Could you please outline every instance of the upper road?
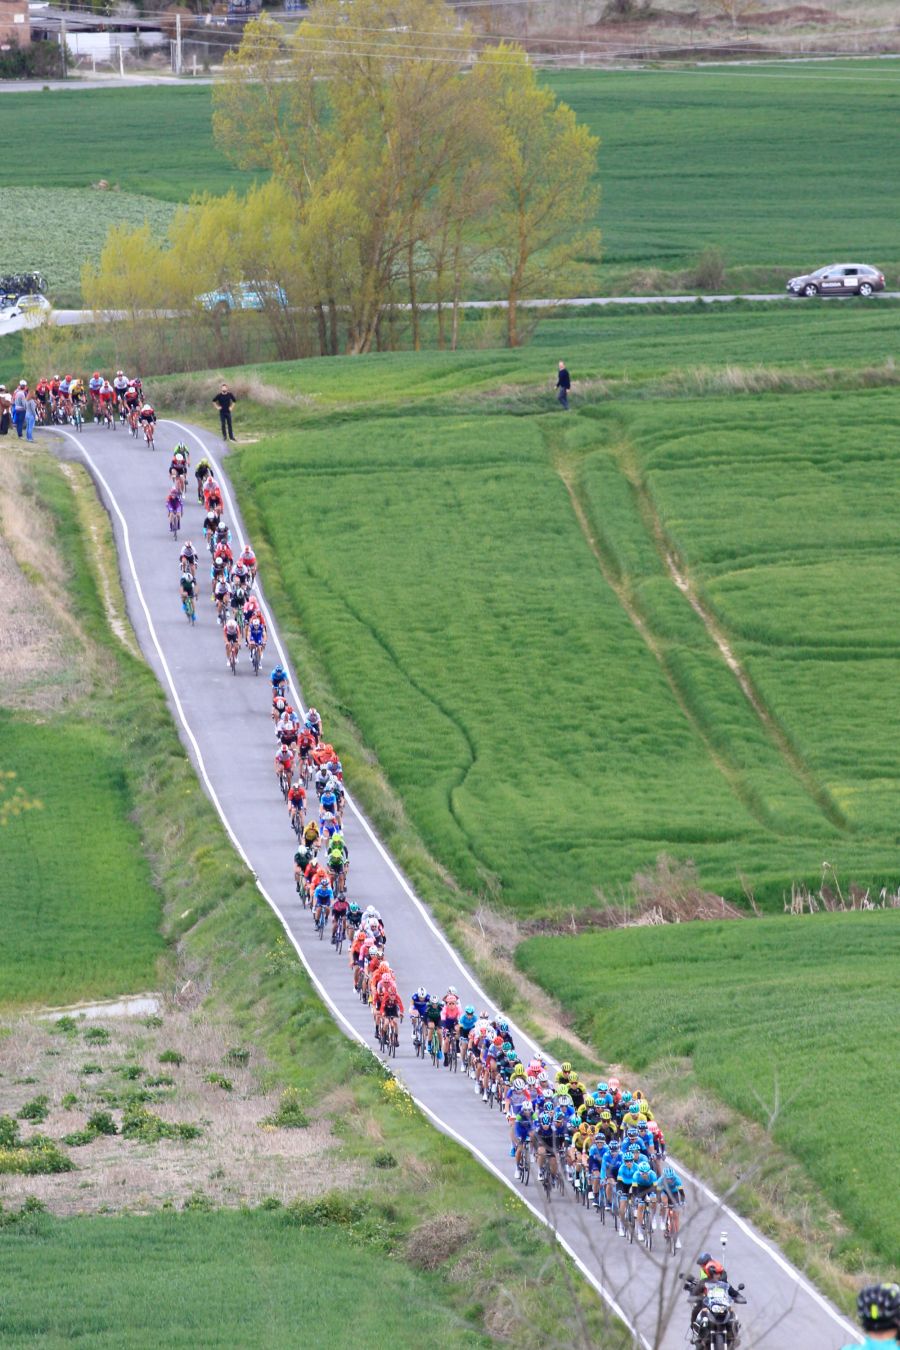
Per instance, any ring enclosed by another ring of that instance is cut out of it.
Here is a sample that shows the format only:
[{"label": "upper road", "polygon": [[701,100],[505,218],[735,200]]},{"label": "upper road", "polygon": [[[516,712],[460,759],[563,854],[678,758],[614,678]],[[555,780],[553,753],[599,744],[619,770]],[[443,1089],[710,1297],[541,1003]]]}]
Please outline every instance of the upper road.
[{"label": "upper road", "polygon": [[[193,460],[220,450],[209,434],[165,419],[157,428],[158,448],[152,452],[123,432],[87,426],[79,439],[66,430],[64,454],[84,459],[111,514],[130,617],[142,649],[166,693],[187,750],[236,847],[256,875],[261,892],[278,915],[327,1005],[346,1033],[373,1046],[371,1014],[354,995],[346,959],[314,936],[309,912],[302,909],[292,879],[293,837],[275,780],[269,672],[277,659],[288,664],[265,600],[263,575],[260,597],[272,626],[264,672],[256,679],[244,655],[233,678],[226,662],[221,632],[215,621],[203,572],[196,627],[187,625],[178,599],[178,548],[169,535],[164,507],[169,452],[179,438],[188,441]],[[526,1200],[549,1223],[588,1279],[633,1329],[636,1343],[646,1349],[684,1350],[688,1308],[676,1277],[705,1245],[717,1251],[722,1230],[727,1230],[729,1275],[746,1283],[749,1303],[742,1313],[744,1350],[833,1350],[854,1337],[853,1330],[771,1245],[693,1178],[688,1183],[690,1221],[684,1234],[685,1250],[674,1260],[627,1244],[566,1196],[553,1198],[547,1213],[533,1184]],[[390,957],[405,1001],[419,983],[440,994],[455,983],[463,1000],[490,1009],[493,1005],[404,878],[351,799],[344,824],[352,860],[351,894],[362,903],[375,903],[385,919]],[[485,1166],[516,1191],[506,1128],[478,1099],[469,1080],[414,1058],[405,1024],[394,1069],[432,1121],[476,1154]],[[182,537],[202,546],[201,509],[189,491]],[[238,542],[245,538],[230,487],[219,465],[229,523]],[[516,1045],[532,1048],[532,1039],[518,1031]]]}]

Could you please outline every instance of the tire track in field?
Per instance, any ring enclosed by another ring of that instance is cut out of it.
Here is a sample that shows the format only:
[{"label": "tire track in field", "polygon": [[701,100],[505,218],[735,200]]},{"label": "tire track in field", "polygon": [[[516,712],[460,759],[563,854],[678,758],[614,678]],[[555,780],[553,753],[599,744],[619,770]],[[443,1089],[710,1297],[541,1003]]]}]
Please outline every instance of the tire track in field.
[{"label": "tire track in field", "polygon": [[463,823],[457,807],[456,798],[464,789],[469,776],[475,766],[478,756],[474,741],[460,717],[447,707],[425,686],[414,678],[406,669],[391,644],[365,616],[359,613],[344,595],[341,602],[359,625],[371,634],[373,640],[382,650],[400,674],[412,688],[454,726],[459,733],[468,752],[469,762],[461,771],[458,781],[447,788],[447,802],[448,810],[476,862],[488,889],[499,888],[501,880],[480,855],[473,839]]},{"label": "tire track in field", "polygon": [[853,826],[791,740],[788,733],[768,706],[735,651],[724,629],[702,600],[685,564],[667,533],[642,473],[636,452],[630,441],[623,437],[610,444],[614,460],[633,491],[641,520],[669,578],[700,619],[706,631],[786,767],[831,826],[843,833],[852,833]]},{"label": "tire track in field", "polygon": [[586,505],[582,499],[578,472],[579,462],[586,452],[570,454],[551,445],[552,463],[567,491],[576,519],[604,580],[613,592],[631,623],[657,662],[680,710],[703,745],[711,761],[752,817],[768,831],[787,836],[788,832],[784,829],[755,788],[747,782],[740,768],[722,753],[712,740],[697,716],[666,656],[663,645],[644,618],[625,579],[614,571],[599,542]]}]

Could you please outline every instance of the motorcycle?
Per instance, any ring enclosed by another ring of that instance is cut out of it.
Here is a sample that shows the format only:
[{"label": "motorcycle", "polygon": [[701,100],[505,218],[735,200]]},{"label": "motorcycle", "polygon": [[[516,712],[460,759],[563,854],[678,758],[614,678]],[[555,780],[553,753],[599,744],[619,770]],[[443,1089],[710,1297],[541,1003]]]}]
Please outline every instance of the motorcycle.
[{"label": "motorcycle", "polygon": [[734,1310],[734,1304],[746,1304],[747,1300],[742,1295],[743,1283],[735,1289],[725,1281],[711,1280],[698,1281],[689,1276],[684,1287],[686,1292],[698,1301],[691,1318],[691,1343],[699,1350],[733,1350],[740,1345],[740,1324]]}]

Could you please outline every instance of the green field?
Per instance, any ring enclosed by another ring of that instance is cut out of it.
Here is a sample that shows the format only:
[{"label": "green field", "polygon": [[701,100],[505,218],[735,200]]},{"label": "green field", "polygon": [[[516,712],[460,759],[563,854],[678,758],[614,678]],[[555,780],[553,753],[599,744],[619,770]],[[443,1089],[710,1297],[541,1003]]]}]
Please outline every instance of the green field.
[{"label": "green field", "polygon": [[574,1014],[579,1032],[589,1037],[611,1061],[624,1058],[638,1071],[673,1055],[690,1057],[699,1084],[764,1125],[777,1098],[782,1104],[772,1135],[795,1155],[850,1224],[892,1263],[900,1250],[900,1226],[891,1186],[883,1183],[900,1166],[900,1137],[893,1128],[874,1126],[878,1141],[875,1155],[851,1142],[858,1137],[859,1112],[875,1111],[873,1120],[891,1122],[900,1110],[900,1070],[891,1048],[896,1038],[896,972],[900,950],[900,911],[866,914],[836,914],[610,931],[573,938],[535,938],[521,945],[517,957],[524,969],[557,994]]},{"label": "green field", "polygon": [[[58,1347],[76,1342],[92,1347],[169,1347],[294,1346],[304,1342],[350,1348],[363,1340],[379,1344],[430,1343],[434,1337],[454,1346],[483,1346],[489,1342],[441,1304],[440,1275],[422,1275],[374,1246],[348,1237],[336,1226],[305,1228],[292,1225],[284,1213],[222,1212],[104,1219],[74,1219],[33,1225],[36,1231],[0,1230],[0,1252],[4,1274],[4,1295],[0,1308],[0,1337],[5,1345]],[[355,1283],[376,1293],[356,1304],[348,1292]]]},{"label": "green field", "polygon": [[[900,148],[891,131],[900,110],[900,81],[886,62],[670,71],[581,71],[544,77],[601,138],[600,169],[604,269],[595,269],[594,286],[626,286],[631,268],[687,268],[705,247],[721,246],[727,264],[762,270],[738,278],[752,287],[771,283],[778,268],[807,269],[846,256],[896,270],[900,257],[896,241],[894,184],[900,172]],[[84,187],[103,177],[127,191],[171,201],[186,201],[192,193],[246,188],[253,176],[233,168],[212,140],[210,87],[177,89],[87,90],[21,94],[0,104],[0,133],[21,152],[0,169],[0,186]],[[86,260],[94,247],[90,230],[75,236]],[[853,163],[852,193],[834,165]],[[3,252],[0,267],[26,265]],[[78,270],[64,280],[51,276],[54,287],[77,281]],[[27,207],[27,192],[16,203]]]},{"label": "green field", "polygon": [[[274,549],[287,594],[325,667],[340,707],[349,709],[430,848],[472,894],[486,893],[526,914],[594,904],[596,887],[613,894],[663,853],[695,861],[705,884],[740,901],[746,880],[762,904],[778,907],[794,880],[816,885],[826,859],[844,882],[897,885],[894,816],[900,793],[889,752],[900,709],[879,603],[892,594],[889,483],[896,471],[898,396],[894,389],[695,399],[664,396],[666,383],[629,385],[562,420],[534,379],[541,358],[533,347],[526,352],[390,358],[260,368],[261,377],[309,398],[302,435],[283,433],[241,453],[235,470]],[[855,347],[885,356],[893,339],[873,311],[783,312],[624,316],[585,322],[594,340],[594,365],[646,382],[671,350],[681,360],[711,359],[716,340],[752,352],[804,350],[822,361]],[[666,571],[659,549],[667,542],[698,567],[697,582],[754,679],[759,706],[752,706],[696,613]],[[295,501],[312,494],[324,532],[341,541],[332,553],[295,547]],[[560,762],[551,802],[535,794],[549,757]],[[741,603],[752,618],[752,644],[727,607]],[[852,607],[854,627],[836,644],[831,633]],[[290,413],[276,409],[262,415],[276,428]],[[579,524],[564,483],[568,482],[583,514]]]},{"label": "green field", "polygon": [[44,727],[0,713],[1,769],[17,774],[12,784],[41,805],[12,817],[0,830],[0,864],[3,876],[3,941],[0,945],[0,998],[5,1006],[45,1003],[59,1004],[154,987],[157,960],[164,946],[159,931],[159,904],[140,845],[140,834],[128,818],[131,808],[119,744],[101,730],[74,717],[63,717]]}]

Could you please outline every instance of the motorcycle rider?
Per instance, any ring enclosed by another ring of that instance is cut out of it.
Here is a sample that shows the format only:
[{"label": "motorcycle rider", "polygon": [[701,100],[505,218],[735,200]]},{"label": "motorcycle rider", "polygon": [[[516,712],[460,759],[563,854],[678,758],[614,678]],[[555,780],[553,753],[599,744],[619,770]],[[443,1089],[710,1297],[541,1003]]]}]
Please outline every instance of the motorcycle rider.
[{"label": "motorcycle rider", "polygon": [[690,1327],[693,1345],[704,1345],[705,1322],[701,1315],[705,1301],[714,1286],[725,1286],[729,1298],[732,1302],[745,1303],[746,1301],[741,1292],[742,1286],[735,1288],[729,1282],[727,1272],[723,1264],[711,1256],[709,1252],[703,1252],[697,1260],[701,1273],[700,1277],[688,1276],[684,1285],[684,1289],[694,1301],[692,1307]]}]

